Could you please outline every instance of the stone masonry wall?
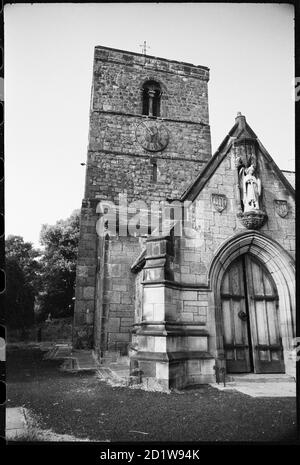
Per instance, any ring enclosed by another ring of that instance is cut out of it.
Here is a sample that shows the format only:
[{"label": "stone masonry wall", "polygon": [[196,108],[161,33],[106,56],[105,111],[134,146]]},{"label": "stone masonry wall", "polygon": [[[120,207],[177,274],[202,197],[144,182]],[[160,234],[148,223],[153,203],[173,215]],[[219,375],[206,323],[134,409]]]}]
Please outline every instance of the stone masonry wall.
[{"label": "stone masonry wall", "polygon": [[89,183],[89,191],[95,198],[104,199],[108,199],[118,202],[118,194],[127,194],[128,203],[138,199],[146,202],[163,200],[167,196],[173,198],[178,197],[187,187],[190,181],[189,172],[190,169],[195,177],[202,168],[201,164],[189,161],[179,160],[157,159],[157,182],[152,182],[153,172],[152,164],[149,158],[133,157],[125,157],[121,155],[109,154],[102,156],[98,154],[93,154],[93,158],[97,164],[97,169],[90,168]]},{"label": "stone masonry wall", "polygon": [[[93,205],[87,212],[85,205],[82,210],[80,243],[77,273],[74,335],[77,346],[92,346],[93,333],[93,326],[100,322],[94,321],[95,301],[98,306],[97,276],[98,270],[96,223],[98,216],[95,212],[97,201],[106,199],[118,203],[118,193],[126,193],[128,202],[139,199],[148,202],[162,200],[168,197],[179,197],[211,157],[211,151],[207,89],[209,68],[152,57],[101,47],[95,49],[86,178],[86,185],[83,205],[89,202]],[[108,253],[104,273],[102,310],[97,309],[97,316],[102,314],[106,337],[102,350],[127,345],[130,337],[130,328],[134,320],[134,279],[129,268],[141,251],[139,241],[134,238],[110,239]],[[138,124],[148,119],[155,120],[164,125],[169,133],[169,142],[165,150],[155,153],[144,150],[135,140],[135,132]],[[160,118],[154,118],[142,115],[142,85],[148,80],[154,80],[160,83],[162,92]],[[157,165],[157,181],[153,175],[153,157]]]},{"label": "stone masonry wall", "polygon": [[[204,187],[197,198],[199,202],[199,209],[202,213],[202,218],[197,219],[200,231],[197,239],[177,238],[175,250],[174,278],[180,282],[192,284],[207,284],[208,272],[211,261],[217,249],[225,240],[238,233],[246,230],[237,217],[237,207],[235,193],[235,182],[231,154],[228,154]],[[295,253],[295,202],[292,196],[285,186],[270,168],[263,156],[258,154],[259,174],[263,188],[262,199],[268,218],[260,230],[277,242],[294,257]],[[211,199],[212,193],[224,194],[227,198],[227,208],[220,213],[213,206]],[[274,199],[287,200],[289,211],[286,217],[282,218],[276,213]]]},{"label": "stone masonry wall", "polygon": [[207,82],[209,78],[209,70],[205,67],[158,58],[138,54],[100,47],[96,47],[94,59],[94,81],[92,107],[92,111],[113,111],[127,113],[141,114],[142,110],[140,90],[144,82],[152,79],[160,83],[163,91],[162,114],[163,118],[185,119],[189,121],[208,123],[208,111]]},{"label": "stone masonry wall", "polygon": [[[183,287],[179,290],[170,289],[169,303],[173,313],[178,321],[201,322],[211,335],[209,351],[213,353],[215,346],[214,336],[215,332],[215,321],[213,297],[207,288],[208,280],[208,274],[211,262],[217,250],[223,242],[238,233],[246,230],[237,217],[237,206],[235,192],[235,181],[231,154],[228,154],[208,181],[196,200],[200,202],[201,218],[197,218],[195,225],[198,229],[198,234],[192,239],[181,237],[175,238],[175,256],[173,266],[174,278],[175,282],[179,282]],[[262,202],[268,216],[268,220],[260,230],[277,242],[295,258],[295,202],[293,197],[282,182],[271,169],[268,163],[262,155],[258,153],[259,175],[262,185]],[[221,213],[216,211],[210,198],[213,193],[225,194],[227,198],[227,208]],[[274,199],[287,200],[289,210],[286,217],[282,218],[276,213]],[[189,286],[184,289],[184,283]],[[193,285],[198,289],[193,289]]]},{"label": "stone masonry wall", "polygon": [[97,243],[96,224],[98,217],[95,211],[95,204],[88,201],[83,201],[81,210],[79,243],[76,276],[75,301],[74,326],[73,333],[73,346],[79,348],[90,348],[93,344],[93,325],[95,305],[96,274],[97,270]]},{"label": "stone masonry wall", "polygon": [[[211,156],[210,133],[208,122],[208,109],[207,84],[209,73],[208,68],[151,57],[146,58],[142,55],[128,53],[115,50],[96,47],[95,52],[93,95],[91,107],[87,171],[86,198],[102,198],[115,199],[118,193],[127,190],[128,199],[158,200],[166,196],[179,196],[200,171]],[[155,153],[144,150],[135,140],[135,132],[138,125],[150,117],[142,115],[142,97],[141,90],[143,83],[151,78],[160,83],[162,89],[161,118],[151,118],[163,123],[169,132],[169,142],[165,150]],[[153,166],[151,161],[154,157],[157,161],[157,182],[153,180]]]},{"label": "stone masonry wall", "polygon": [[207,307],[208,303],[207,298],[207,293],[205,292],[194,290],[174,290],[171,294],[170,298],[176,305],[177,312],[176,313],[176,321],[185,322],[191,322],[200,323],[205,325],[207,321]]},{"label": "stone masonry wall", "polygon": [[105,339],[102,343],[102,350],[116,350],[126,354],[131,337],[131,329],[134,322],[134,313],[133,311],[135,299],[135,275],[130,271],[130,267],[141,251],[139,239],[134,237],[124,237],[112,236],[109,241],[107,261],[104,271],[104,294],[103,317],[103,323],[105,326]]}]

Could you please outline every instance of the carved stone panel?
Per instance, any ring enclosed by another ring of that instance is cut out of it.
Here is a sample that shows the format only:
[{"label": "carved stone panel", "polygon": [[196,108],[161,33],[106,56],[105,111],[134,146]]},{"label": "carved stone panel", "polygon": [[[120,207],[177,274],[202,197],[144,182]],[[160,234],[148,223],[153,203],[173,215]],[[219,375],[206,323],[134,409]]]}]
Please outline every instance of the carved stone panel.
[{"label": "carved stone panel", "polygon": [[288,211],[288,208],[287,201],[283,200],[276,200],[278,199],[274,200],[275,208],[276,213],[281,217],[283,218],[287,215]]},{"label": "carved stone panel", "polygon": [[227,204],[227,198],[225,195],[221,194],[212,194],[211,198],[212,202],[212,204],[216,210],[220,213],[226,208]]}]

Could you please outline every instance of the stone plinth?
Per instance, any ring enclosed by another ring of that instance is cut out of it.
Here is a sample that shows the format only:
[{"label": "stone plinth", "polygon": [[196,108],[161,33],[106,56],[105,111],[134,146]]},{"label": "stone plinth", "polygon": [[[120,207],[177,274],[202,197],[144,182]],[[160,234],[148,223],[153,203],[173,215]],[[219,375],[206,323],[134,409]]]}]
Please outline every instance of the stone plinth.
[{"label": "stone plinth", "polygon": [[[143,371],[143,377],[155,379],[166,388],[183,388],[189,385],[214,382],[214,359],[209,352],[208,341],[208,333],[202,321],[182,321],[182,316],[178,311],[178,305],[173,301],[173,297],[178,294],[172,288],[172,281],[168,278],[172,277],[171,266],[173,249],[171,236],[147,239],[147,253],[145,258],[142,307],[142,321],[134,325],[132,337],[136,351],[132,354],[131,359],[138,362],[139,369]],[[197,299],[197,292],[191,293],[182,290],[181,299]],[[186,300],[194,305],[187,306],[194,312],[198,313],[198,301]]]},{"label": "stone plinth", "polygon": [[267,217],[266,213],[260,210],[252,210],[254,211],[245,212],[241,212],[237,214],[238,217],[242,224],[248,229],[252,229],[256,230],[261,228],[263,226],[267,219]]}]

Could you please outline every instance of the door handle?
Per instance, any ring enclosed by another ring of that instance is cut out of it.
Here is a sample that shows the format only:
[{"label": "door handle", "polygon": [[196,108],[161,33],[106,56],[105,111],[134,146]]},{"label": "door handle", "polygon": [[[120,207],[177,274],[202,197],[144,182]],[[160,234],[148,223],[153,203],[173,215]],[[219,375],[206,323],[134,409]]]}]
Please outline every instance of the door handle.
[{"label": "door handle", "polygon": [[248,315],[243,311],[239,311],[238,314],[239,318],[243,321],[246,321],[248,319]]}]

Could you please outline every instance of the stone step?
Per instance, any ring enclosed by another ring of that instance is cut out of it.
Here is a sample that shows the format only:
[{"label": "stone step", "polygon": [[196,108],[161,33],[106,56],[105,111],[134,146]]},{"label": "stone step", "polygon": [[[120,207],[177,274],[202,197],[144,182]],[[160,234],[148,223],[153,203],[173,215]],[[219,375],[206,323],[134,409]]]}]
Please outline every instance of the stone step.
[{"label": "stone step", "polygon": [[117,362],[118,356],[119,355],[109,355],[101,357],[100,362],[102,364],[106,364],[110,363]]},{"label": "stone step", "polygon": [[97,372],[101,378],[106,379],[111,379],[112,375],[111,370],[109,370],[109,369],[105,367],[101,368],[103,367],[97,369]]},{"label": "stone step", "polygon": [[70,344],[55,344],[55,346],[53,347],[48,351],[44,354],[43,359],[47,360],[62,359],[69,356],[72,352],[72,348]]},{"label": "stone step", "polygon": [[60,368],[61,371],[77,372],[80,371],[95,371],[99,369],[99,365],[95,359],[92,351],[84,351],[76,350],[71,353],[68,357],[65,357],[64,361]]},{"label": "stone step", "polygon": [[129,370],[129,367],[130,365],[126,363],[110,362],[112,363],[106,364],[113,370],[117,370],[115,371],[122,370]]},{"label": "stone step", "polygon": [[129,378],[129,369],[125,369],[123,370],[112,370],[114,374],[116,374],[119,378],[126,379],[128,376]]},{"label": "stone step", "polygon": [[96,370],[100,379],[106,380],[110,380],[123,383],[127,383],[127,381],[129,377],[129,373],[127,370],[119,371],[115,371],[111,369],[108,367],[101,367]]},{"label": "stone step", "polygon": [[26,408],[20,407],[14,407],[12,408],[6,408],[6,439],[8,440],[18,437],[16,436],[28,435],[28,426],[26,418],[27,412]]},{"label": "stone step", "polygon": [[259,382],[264,383],[295,382],[295,378],[285,374],[256,374],[250,373],[252,374],[230,375],[226,375],[226,384],[239,383],[255,383]]}]

